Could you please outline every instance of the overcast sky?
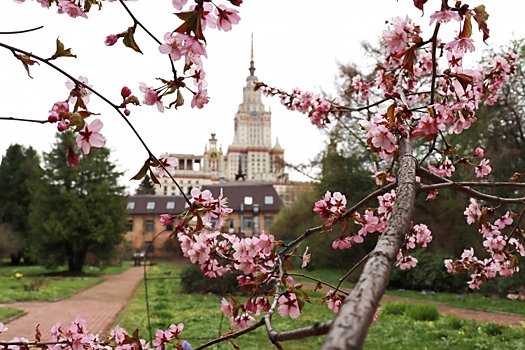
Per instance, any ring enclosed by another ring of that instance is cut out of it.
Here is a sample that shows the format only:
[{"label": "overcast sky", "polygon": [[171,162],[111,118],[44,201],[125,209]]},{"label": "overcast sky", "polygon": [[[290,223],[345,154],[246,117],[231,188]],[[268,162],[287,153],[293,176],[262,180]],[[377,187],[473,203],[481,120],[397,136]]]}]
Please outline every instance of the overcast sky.
[{"label": "overcast sky", "polygon": [[[185,94],[187,104],[177,110],[167,110],[163,115],[150,106],[132,107],[130,119],[156,155],[164,152],[201,154],[211,133],[215,133],[225,152],[233,137],[233,120],[238,105],[242,100],[242,88],[248,73],[250,54],[250,34],[254,33],[256,76],[267,84],[285,89],[299,88],[336,95],[337,63],[366,62],[359,45],[363,41],[376,42],[383,31],[385,21],[397,15],[408,15],[423,28],[425,38],[430,35],[427,24],[440,0],[430,0],[426,5],[426,16],[412,6],[412,0],[385,0],[363,1],[337,0],[245,0],[240,9],[241,22],[228,33],[206,28],[208,60],[204,63],[209,84],[210,103],[202,110],[190,109],[191,94]],[[56,10],[43,9],[34,1],[18,4],[11,0],[1,0],[0,5],[0,31],[20,30],[43,25],[45,29],[21,35],[0,35],[0,41],[46,57],[53,55],[57,36],[78,58],[62,58],[54,62],[74,76],[85,75],[93,87],[116,103],[120,103],[120,88],[126,84],[142,100],[138,87],[139,81],[155,87],[155,77],[170,78],[170,67],[166,56],[158,53],[158,46],[139,29],[135,39],[145,55],[133,52],[120,42],[111,48],[103,44],[106,35],[123,31],[133,24],[119,3],[105,3],[103,11],[92,10],[88,20],[56,14]],[[44,65],[31,67],[32,79],[28,77],[21,63],[8,50],[0,49],[0,116],[39,119],[46,119],[54,102],[66,99],[68,92],[64,85],[66,78]],[[322,149],[324,137],[302,114],[287,111],[276,99],[266,99],[265,104],[272,109],[272,137],[278,137],[288,162],[299,163],[308,161]],[[88,106],[91,111],[101,113],[100,119],[105,123],[103,131],[114,160],[125,174],[126,182],[141,166],[148,155],[117,113],[93,96]],[[472,5],[485,4],[490,16],[488,23],[492,34],[487,43],[495,47],[507,44],[510,39],[525,37],[522,15],[525,11],[525,0],[486,0]],[[4,154],[10,144],[17,143],[33,147],[40,151],[50,151],[57,126],[7,121],[0,121],[0,153]],[[141,0],[126,3],[136,15],[161,41],[164,34],[175,29],[180,23],[169,0]],[[447,25],[450,35],[443,40],[450,41],[458,25]],[[481,36],[477,31],[473,37],[478,44]],[[292,174],[292,179],[303,179],[297,175]],[[125,182],[133,189],[137,184]]]}]

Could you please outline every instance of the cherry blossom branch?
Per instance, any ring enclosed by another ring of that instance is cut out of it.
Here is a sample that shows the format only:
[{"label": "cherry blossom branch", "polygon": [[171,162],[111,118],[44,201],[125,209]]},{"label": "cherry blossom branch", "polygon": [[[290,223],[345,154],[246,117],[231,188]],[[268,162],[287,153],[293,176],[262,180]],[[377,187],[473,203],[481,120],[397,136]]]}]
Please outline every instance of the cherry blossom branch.
[{"label": "cherry blossom branch", "polygon": [[[466,194],[470,196],[481,200],[485,200],[490,202],[494,202],[502,204],[521,204],[525,203],[525,197],[515,198],[505,198],[497,196],[487,194],[477,191],[465,186],[459,185],[452,181],[439,176],[432,173],[428,170],[424,168],[417,168],[417,175],[424,179],[431,181],[440,185],[439,188],[449,187]],[[436,186],[434,185],[427,185],[428,190],[430,186]],[[489,186],[487,185],[480,185],[483,186]]]},{"label": "cherry blossom branch", "polygon": [[33,28],[24,30],[16,31],[0,32],[0,35],[19,34],[35,31],[43,28],[43,26]]},{"label": "cherry blossom branch", "polygon": [[30,122],[44,124],[50,122],[47,120],[36,120],[19,118],[11,117],[0,117],[0,120],[8,120],[15,121]]},{"label": "cherry blossom branch", "polygon": [[156,156],[151,151],[136,129],[127,117],[121,112],[120,107],[112,102],[92,87],[78,80],[65,71],[48,60],[29,52],[17,48],[0,42],[0,47],[3,47],[13,52],[18,52],[30,57],[34,58],[43,63],[49,66],[68,78],[72,80],[75,84],[80,85],[90,91],[116,110],[124,120],[138,139],[148,154],[149,158],[155,160],[166,172],[169,177],[178,188],[188,205],[191,205],[191,202],[172,175],[167,170],[164,164],[158,160]]},{"label": "cherry blossom branch", "polygon": [[[124,2],[123,0],[119,0],[120,4],[121,4],[132,19],[134,23],[134,27],[138,26],[142,28],[152,39],[160,45],[162,45],[162,42],[157,39],[142,23],[138,20],[132,12],[127,6]],[[177,73],[173,60],[172,61],[169,55],[168,56],[174,77],[175,82],[177,79]]]},{"label": "cherry blossom branch", "polygon": [[238,337],[251,332],[264,325],[264,318],[261,318],[258,322],[249,327],[243,329],[237,332],[228,334],[212,340],[200,346],[195,348],[194,350],[200,350],[206,348],[215,344],[217,344],[230,339],[234,339]]},{"label": "cherry blossom branch", "polygon": [[[359,209],[371,200],[376,198],[379,195],[381,195],[389,191],[397,186],[396,181],[383,187],[371,193],[356,204],[340,217],[339,221],[349,216]],[[303,234],[287,245],[285,249],[280,252],[281,255],[285,254],[291,250],[296,245],[314,233],[319,232],[323,230],[323,226],[318,226],[306,230]]]},{"label": "cherry blossom branch", "polygon": [[458,186],[482,187],[525,187],[525,183],[511,182],[452,182],[450,183],[442,183],[430,185],[422,185],[420,189],[422,190],[426,190],[443,188],[450,187],[451,184]]}]

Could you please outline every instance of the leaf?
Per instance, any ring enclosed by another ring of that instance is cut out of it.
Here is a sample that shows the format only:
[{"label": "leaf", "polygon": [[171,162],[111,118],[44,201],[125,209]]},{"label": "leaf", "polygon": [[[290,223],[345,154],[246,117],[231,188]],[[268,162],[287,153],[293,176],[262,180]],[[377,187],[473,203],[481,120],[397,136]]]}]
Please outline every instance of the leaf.
[{"label": "leaf", "polygon": [[[159,184],[157,185],[161,186],[161,184],[157,177],[153,172],[151,169],[152,168],[149,168],[149,172],[151,180],[156,184]],[[148,164],[151,165],[151,164],[152,163]]]},{"label": "leaf", "polygon": [[34,65],[35,63],[39,65],[40,64],[36,61],[31,59],[29,56],[21,54],[16,55],[17,60],[18,58],[23,64],[25,69],[26,69],[28,75],[32,80],[33,78],[30,74],[29,67],[30,65]]},{"label": "leaf", "polygon": [[485,11],[485,7],[484,5],[480,5],[474,8],[474,20],[476,21],[478,25],[478,29],[483,32],[483,41],[485,42],[489,37],[489,33],[490,31],[488,27],[486,22],[489,18],[489,14]]},{"label": "leaf", "polygon": [[414,0],[414,6],[420,10],[424,12],[424,7],[423,9],[424,4],[429,0]]},{"label": "leaf", "polygon": [[133,27],[129,27],[127,32],[123,39],[123,42],[125,46],[133,49],[133,50],[142,54],[141,50],[140,49],[135,41],[134,36],[134,29]]},{"label": "leaf", "polygon": [[147,160],[137,174],[130,179],[133,180],[140,180],[145,177],[150,167],[150,163],[149,160]]},{"label": "leaf", "polygon": [[72,54],[71,52],[71,48],[66,49],[65,50],[64,45],[57,37],[56,44],[56,50],[51,59],[55,59],[59,57],[72,57],[76,58],[77,56]]},{"label": "leaf", "polygon": [[405,68],[412,75],[414,74],[414,70],[413,68],[416,57],[415,51],[418,47],[415,45],[407,49],[403,59],[403,68]]},{"label": "leaf", "polygon": [[472,30],[471,15],[470,13],[467,13],[465,17],[462,30],[459,35],[459,38],[470,38],[472,34]]},{"label": "leaf", "polygon": [[41,341],[41,333],[39,329],[40,324],[39,323],[36,327],[35,336],[36,341],[39,342]]},{"label": "leaf", "polygon": [[174,31],[183,34],[190,34],[193,32],[196,38],[200,40],[206,41],[202,31],[201,20],[202,13],[203,9],[202,6],[196,6],[195,10],[186,12],[176,13],[177,18],[178,17],[185,22]]}]

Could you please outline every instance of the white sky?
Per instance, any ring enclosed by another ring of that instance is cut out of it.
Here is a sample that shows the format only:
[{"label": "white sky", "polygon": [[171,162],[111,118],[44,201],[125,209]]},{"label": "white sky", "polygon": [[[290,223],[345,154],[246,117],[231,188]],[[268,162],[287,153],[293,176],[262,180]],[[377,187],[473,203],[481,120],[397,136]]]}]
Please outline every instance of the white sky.
[{"label": "white sky", "polygon": [[[238,105],[242,100],[242,88],[249,73],[250,35],[254,32],[256,76],[267,84],[289,90],[295,87],[334,94],[338,62],[364,62],[366,58],[360,48],[360,41],[377,41],[384,28],[385,21],[397,15],[408,15],[423,28],[425,39],[432,33],[427,28],[428,16],[440,5],[438,0],[430,0],[426,5],[426,16],[421,19],[421,12],[413,7],[412,0],[384,0],[364,1],[342,0],[245,0],[240,9],[241,22],[228,33],[206,28],[208,59],[205,64],[210,102],[203,110],[190,109],[191,93],[185,94],[186,104],[178,110],[167,110],[163,115],[150,106],[131,107],[131,120],[155,155],[165,152],[201,154],[211,133],[215,133],[225,152],[233,137],[233,120]],[[93,87],[116,103],[120,103],[120,88],[126,84],[142,100],[138,87],[139,81],[158,87],[154,77],[170,78],[170,66],[166,56],[159,53],[157,45],[139,29],[136,38],[144,56],[132,51],[119,42],[113,48],[103,45],[106,35],[123,31],[133,23],[119,3],[105,3],[102,11],[93,10],[87,19],[73,19],[42,8],[34,0],[18,5],[14,1],[2,0],[0,4],[0,31],[19,30],[44,25],[44,30],[20,35],[0,35],[0,41],[45,57],[53,55],[57,36],[78,58],[60,58],[54,62],[74,76],[85,75]],[[54,102],[66,99],[68,91],[64,86],[66,78],[44,65],[31,67],[32,80],[28,77],[22,65],[6,49],[0,49],[0,117],[46,119]],[[287,111],[276,98],[264,100],[267,106],[271,106],[273,143],[278,136],[288,162],[296,163],[307,162],[323,148],[323,136],[302,114]],[[135,188],[138,184],[126,182],[141,167],[147,155],[120,116],[96,97],[92,97],[88,109],[103,114],[99,117],[104,123],[103,133],[120,170],[125,172],[126,185]],[[506,45],[510,39],[525,37],[522,15],[525,11],[525,0],[485,0],[470,5],[485,4],[490,16],[488,23],[492,34],[487,43],[494,46]],[[4,154],[10,144],[17,143],[33,147],[40,151],[50,151],[57,125],[0,121],[0,154]],[[180,23],[169,0],[142,0],[126,3],[143,24],[162,41],[163,34],[175,29]],[[478,44],[482,39],[477,30],[473,37]],[[450,31],[457,29],[457,25],[446,25]],[[303,179],[298,175],[292,174],[292,179]],[[451,35],[443,40],[453,40]]]}]

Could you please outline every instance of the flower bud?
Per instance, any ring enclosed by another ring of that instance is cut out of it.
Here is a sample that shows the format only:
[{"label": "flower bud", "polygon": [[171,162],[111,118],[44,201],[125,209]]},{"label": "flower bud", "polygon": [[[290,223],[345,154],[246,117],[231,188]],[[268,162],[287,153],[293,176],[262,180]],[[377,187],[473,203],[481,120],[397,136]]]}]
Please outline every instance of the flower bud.
[{"label": "flower bud", "polygon": [[105,43],[106,46],[112,46],[116,43],[118,39],[117,35],[111,34],[107,36],[104,43]]},{"label": "flower bud", "polygon": [[127,109],[125,109],[124,112],[125,115],[128,116],[130,115],[130,111]]},{"label": "flower bud", "polygon": [[59,122],[57,126],[58,131],[61,132],[65,131],[68,127],[68,124],[64,121],[63,120]]},{"label": "flower bud", "polygon": [[243,0],[229,0],[232,5],[236,6],[240,6],[242,4]]},{"label": "flower bud", "polygon": [[121,91],[121,95],[124,99],[125,98],[131,95],[131,91],[128,87],[124,86]]},{"label": "flower bud", "polygon": [[54,123],[58,122],[59,118],[57,114],[56,113],[52,113],[48,118],[48,122],[53,123]]}]

